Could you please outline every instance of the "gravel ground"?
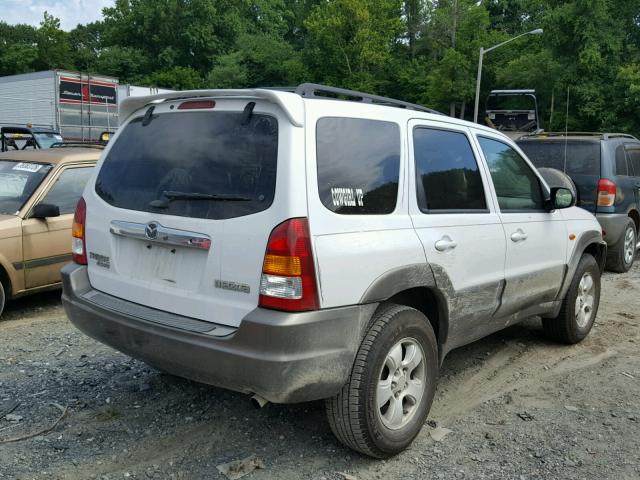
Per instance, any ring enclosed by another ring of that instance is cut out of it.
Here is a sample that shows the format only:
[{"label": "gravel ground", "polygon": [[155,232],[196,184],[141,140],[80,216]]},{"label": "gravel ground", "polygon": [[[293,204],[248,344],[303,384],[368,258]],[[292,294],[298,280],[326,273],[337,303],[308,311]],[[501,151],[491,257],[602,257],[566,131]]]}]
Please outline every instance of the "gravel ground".
[{"label": "gravel ground", "polygon": [[[256,410],[246,396],[168,376],[81,335],[66,319],[57,293],[42,294],[10,303],[0,323],[0,414],[19,401],[12,413],[0,420],[0,479],[221,479],[216,465],[254,455],[262,460],[266,468],[252,472],[246,479],[441,479],[640,479],[640,264],[626,275],[605,274],[598,322],[588,339],[574,347],[559,346],[544,339],[536,319],[509,329],[451,353],[445,361],[429,422],[408,451],[388,461],[373,461],[342,447],[331,435],[321,402],[288,406],[272,405]],[[52,431],[8,444],[5,440],[32,434],[52,426],[66,407],[68,413]],[[440,442],[433,440],[434,426],[453,430]]]}]

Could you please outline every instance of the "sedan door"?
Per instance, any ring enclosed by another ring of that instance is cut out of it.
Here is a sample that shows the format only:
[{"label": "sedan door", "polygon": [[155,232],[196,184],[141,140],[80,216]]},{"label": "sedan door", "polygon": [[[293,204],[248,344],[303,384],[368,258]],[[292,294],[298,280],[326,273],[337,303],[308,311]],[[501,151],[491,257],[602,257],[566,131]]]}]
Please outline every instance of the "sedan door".
[{"label": "sedan door", "polygon": [[22,222],[24,260],[22,264],[25,274],[25,287],[29,289],[50,285],[60,282],[60,269],[71,260],[71,229],[75,208],[82,194],[84,188],[93,169],[93,165],[86,166],[71,166],[61,169],[53,181],[34,204],[49,204],[56,205],[60,211],[60,216],[43,219],[30,217],[31,211]]},{"label": "sedan door", "polygon": [[505,285],[501,306],[498,315],[504,317],[520,312],[525,315],[538,313],[541,305],[555,300],[565,276],[568,235],[564,219],[560,210],[550,211],[545,210],[546,187],[537,173],[525,157],[502,137],[483,132],[477,139],[489,170],[499,209],[499,215],[504,227],[506,244]]}]

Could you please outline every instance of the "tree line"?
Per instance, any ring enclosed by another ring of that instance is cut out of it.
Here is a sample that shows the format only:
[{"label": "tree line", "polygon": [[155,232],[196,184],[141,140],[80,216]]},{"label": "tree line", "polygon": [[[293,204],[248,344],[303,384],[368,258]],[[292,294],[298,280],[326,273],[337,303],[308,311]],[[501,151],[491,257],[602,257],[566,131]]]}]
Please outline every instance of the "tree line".
[{"label": "tree line", "polygon": [[460,118],[472,118],[478,51],[539,27],[545,29],[542,36],[526,36],[486,55],[481,100],[494,88],[536,88],[543,127],[548,130],[640,132],[640,0],[116,0],[114,7],[102,9],[102,20],[63,32],[58,19],[46,13],[39,27],[0,23],[0,76],[49,69],[69,69],[116,76],[121,82],[178,89],[274,86],[289,86],[308,81],[361,90],[422,104]]}]

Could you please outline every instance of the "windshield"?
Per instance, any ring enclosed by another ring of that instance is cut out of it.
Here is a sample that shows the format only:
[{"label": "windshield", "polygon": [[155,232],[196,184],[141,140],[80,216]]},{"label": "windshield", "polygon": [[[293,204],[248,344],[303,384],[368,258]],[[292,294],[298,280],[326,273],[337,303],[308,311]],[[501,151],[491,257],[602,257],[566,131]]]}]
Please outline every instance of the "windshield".
[{"label": "windshield", "polygon": [[119,135],[105,159],[96,182],[96,193],[108,203],[119,208],[195,218],[226,219],[252,214],[268,209],[274,199],[278,142],[278,123],[275,117],[256,113],[243,121],[243,112],[199,112],[158,113],[145,127],[141,117],[130,122]]},{"label": "windshield", "polygon": [[34,136],[39,144],[41,148],[45,149],[46,148],[50,148],[51,145],[55,143],[62,142],[63,140],[62,136],[56,133],[52,133],[46,132],[48,133],[34,133]]},{"label": "windshield", "polygon": [[29,162],[22,162],[7,160],[0,160],[0,213],[15,215],[23,206],[53,167],[52,165]]},{"label": "windshield", "polygon": [[[601,149],[599,141],[534,141],[522,141],[517,143],[537,168],[542,168],[544,167],[557,169],[571,175],[600,175],[600,169]],[[565,168],[565,150],[566,152],[566,171]]]}]

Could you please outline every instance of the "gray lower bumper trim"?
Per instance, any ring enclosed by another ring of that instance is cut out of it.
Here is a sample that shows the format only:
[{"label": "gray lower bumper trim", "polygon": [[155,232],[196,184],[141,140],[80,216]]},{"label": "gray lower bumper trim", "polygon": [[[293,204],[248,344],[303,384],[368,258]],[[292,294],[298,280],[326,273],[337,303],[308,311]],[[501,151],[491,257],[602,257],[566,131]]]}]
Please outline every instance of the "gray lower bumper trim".
[{"label": "gray lower bumper trim", "polygon": [[63,292],[62,299],[65,310],[72,323],[87,335],[122,352],[175,375],[245,393],[255,393],[274,403],[291,403],[328,398],[338,393],[348,378],[362,338],[362,333],[377,306],[370,304],[298,313],[287,313],[257,308],[248,314],[232,334],[222,337],[183,328],[184,317],[173,317],[169,323],[166,317],[163,323],[142,317],[149,314],[145,307],[108,296],[94,295],[89,281],[86,267],[72,264],[62,269]]},{"label": "gray lower bumper trim", "polygon": [[139,318],[148,321],[172,327],[186,330],[194,332],[205,333],[216,336],[226,336],[231,334],[237,329],[209,322],[188,317],[178,315],[134,303],[94,290],[90,290],[82,295],[83,299],[99,307],[105,308],[115,312]]}]

